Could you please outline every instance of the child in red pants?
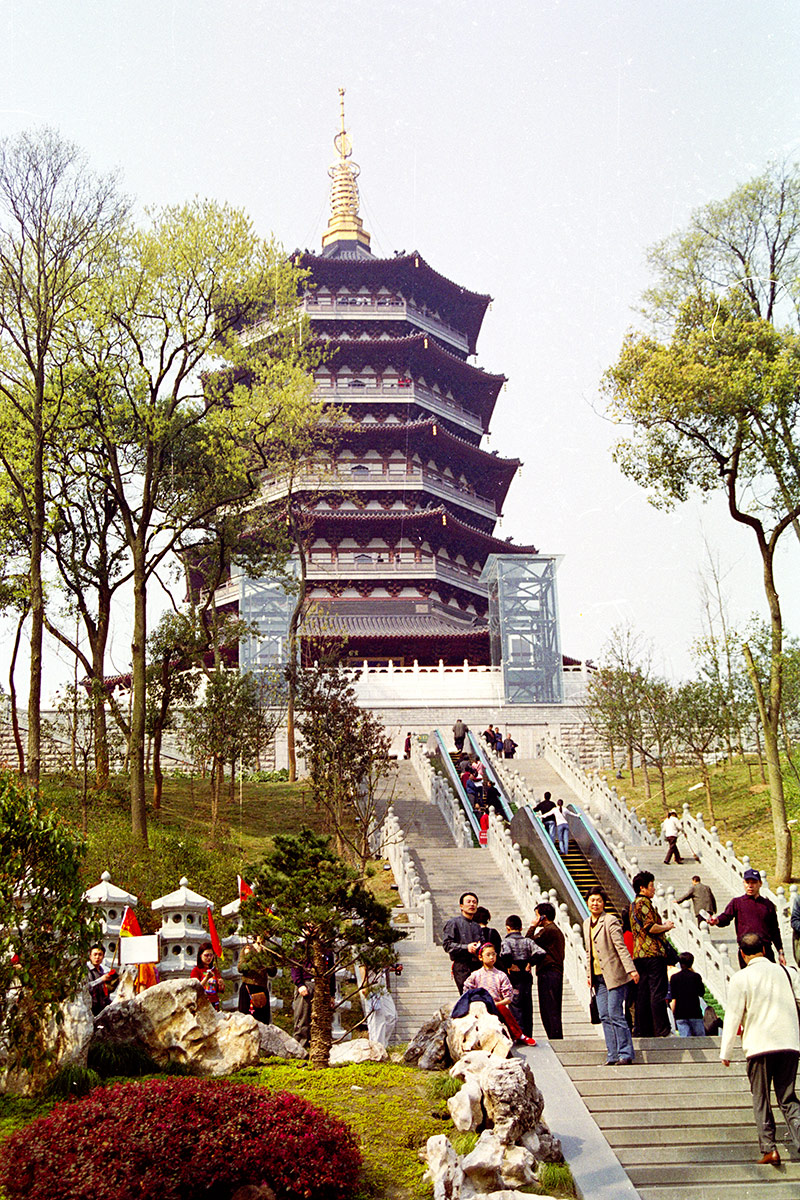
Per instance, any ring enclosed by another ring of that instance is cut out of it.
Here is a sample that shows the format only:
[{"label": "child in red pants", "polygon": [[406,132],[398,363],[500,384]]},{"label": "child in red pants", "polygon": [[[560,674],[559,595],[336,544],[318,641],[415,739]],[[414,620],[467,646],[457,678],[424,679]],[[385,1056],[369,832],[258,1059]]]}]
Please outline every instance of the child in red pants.
[{"label": "child in red pants", "polygon": [[468,976],[464,984],[464,992],[476,988],[483,988],[490,994],[496,1005],[501,1017],[513,1039],[529,1046],[536,1045],[535,1039],[526,1037],[513,1014],[508,1006],[513,997],[513,987],[507,975],[495,966],[497,956],[494,946],[488,941],[479,946],[478,956],[482,964],[481,968]]}]

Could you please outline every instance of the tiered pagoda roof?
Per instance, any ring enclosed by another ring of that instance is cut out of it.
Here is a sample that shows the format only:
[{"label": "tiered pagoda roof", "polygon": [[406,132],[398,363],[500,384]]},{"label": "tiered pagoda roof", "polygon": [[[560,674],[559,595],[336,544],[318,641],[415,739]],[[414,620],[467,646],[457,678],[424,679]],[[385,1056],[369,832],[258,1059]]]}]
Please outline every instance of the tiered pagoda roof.
[{"label": "tiered pagoda roof", "polygon": [[334,373],[341,365],[360,370],[367,366],[378,368],[391,366],[406,376],[421,375],[430,383],[436,382],[442,387],[459,389],[464,407],[478,415],[487,430],[499,392],[506,381],[506,375],[493,374],[466,362],[443,348],[431,335],[419,333],[400,338],[374,337],[324,340],[329,349],[326,364]]},{"label": "tiered pagoda roof", "polygon": [[453,323],[467,335],[470,355],[476,353],[477,341],[485,314],[493,297],[473,292],[456,284],[434,270],[418,252],[398,254],[390,258],[378,258],[371,256],[347,257],[319,256],[296,252],[294,258],[296,264],[312,271],[314,289],[328,288],[334,291],[345,287],[354,292],[363,288],[391,290],[417,302],[448,313]]}]

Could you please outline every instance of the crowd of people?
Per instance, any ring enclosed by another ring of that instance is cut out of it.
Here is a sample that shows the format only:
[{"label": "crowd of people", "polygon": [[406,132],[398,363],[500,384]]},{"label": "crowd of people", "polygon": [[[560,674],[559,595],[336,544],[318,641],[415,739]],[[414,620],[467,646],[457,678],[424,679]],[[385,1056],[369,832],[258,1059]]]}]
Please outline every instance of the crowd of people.
[{"label": "crowd of people", "polygon": [[[593,887],[587,898],[589,913],[583,928],[591,1017],[602,1026],[608,1067],[631,1066],[636,1062],[635,1038],[670,1037],[674,1029],[681,1038],[701,1037],[721,1031],[720,1059],[727,1068],[739,1034],[746,1061],[762,1163],[781,1166],[770,1095],[773,1090],[795,1148],[800,1154],[800,1104],[795,1089],[800,1053],[800,974],[787,970],[775,905],[761,893],[761,873],[749,867],[743,876],[744,891],[718,913],[713,891],[696,874],[681,901],[692,900],[696,918],[713,926],[735,925],[741,969],[731,981],[723,1022],[705,999],[705,985],[690,952],[677,953],[668,938],[674,923],[661,917],[654,904],[655,880],[651,872],[641,871],[631,881],[635,899],[618,914],[610,909],[602,889]],[[503,1021],[513,1042],[534,1047],[532,988],[536,977],[541,1022],[548,1040],[563,1039],[562,1006],[565,942],[551,903],[540,903],[525,934],[520,916],[511,913],[505,920],[505,936],[490,926],[491,914],[479,904],[478,895],[468,890],[459,899],[460,913],[445,924],[443,945],[451,960],[453,979],[459,994],[452,1016],[465,1014],[473,1001],[480,1000]],[[792,930],[800,944],[800,901],[792,912]],[[550,805],[542,816],[553,816]]]}]

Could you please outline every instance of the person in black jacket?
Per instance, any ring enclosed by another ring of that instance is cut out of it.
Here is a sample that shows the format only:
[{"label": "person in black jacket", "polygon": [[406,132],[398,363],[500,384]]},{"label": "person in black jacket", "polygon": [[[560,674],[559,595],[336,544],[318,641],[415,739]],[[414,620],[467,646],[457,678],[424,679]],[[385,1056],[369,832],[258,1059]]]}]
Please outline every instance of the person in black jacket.
[{"label": "person in black jacket", "polygon": [[464,892],[459,899],[461,914],[451,919],[444,925],[443,948],[452,961],[452,974],[460,995],[463,990],[464,981],[479,965],[477,951],[483,939],[482,930],[475,917],[478,906],[478,896],[472,892]]}]

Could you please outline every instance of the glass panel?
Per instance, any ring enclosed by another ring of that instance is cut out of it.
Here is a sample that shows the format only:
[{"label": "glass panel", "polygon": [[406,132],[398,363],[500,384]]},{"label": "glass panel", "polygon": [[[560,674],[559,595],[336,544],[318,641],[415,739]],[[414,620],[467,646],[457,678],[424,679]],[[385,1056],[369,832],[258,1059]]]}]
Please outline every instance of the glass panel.
[{"label": "glass panel", "polygon": [[491,555],[482,574],[488,585],[491,664],[503,667],[505,702],[511,704],[550,704],[562,702],[562,665],[555,577],[559,556],[529,555]]}]

